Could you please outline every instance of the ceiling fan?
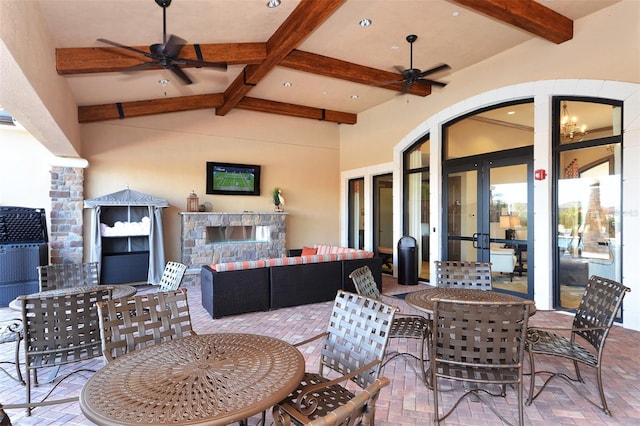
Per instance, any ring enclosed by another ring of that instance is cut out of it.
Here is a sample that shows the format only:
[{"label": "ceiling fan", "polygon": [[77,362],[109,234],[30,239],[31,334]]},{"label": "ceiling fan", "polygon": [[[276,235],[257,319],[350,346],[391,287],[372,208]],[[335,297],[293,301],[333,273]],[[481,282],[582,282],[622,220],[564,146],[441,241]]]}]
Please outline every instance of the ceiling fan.
[{"label": "ceiling fan", "polygon": [[158,5],[163,8],[163,39],[162,43],[153,44],[149,46],[149,52],[147,52],[116,42],[101,38],[97,39],[98,41],[137,53],[150,59],[151,61],[124,69],[127,71],[140,70],[156,66],[160,66],[173,72],[185,84],[192,84],[193,82],[189,77],[179,66],[186,65],[211,68],[219,70],[226,71],[227,67],[226,63],[187,59],[179,57],[181,50],[187,41],[177,36],[171,34],[167,40],[166,27],[166,10],[170,5],[172,0],[154,0]]},{"label": "ceiling fan", "polygon": [[411,34],[406,37],[407,42],[410,44],[410,69],[404,69],[399,66],[394,67],[402,74],[402,79],[386,82],[379,85],[386,85],[394,83],[405,83],[401,92],[406,93],[410,89],[412,85],[416,83],[429,85],[433,86],[444,87],[447,83],[425,78],[427,76],[442,71],[452,69],[448,64],[442,64],[428,70],[424,71],[413,67],[413,43],[418,39],[417,35]]}]

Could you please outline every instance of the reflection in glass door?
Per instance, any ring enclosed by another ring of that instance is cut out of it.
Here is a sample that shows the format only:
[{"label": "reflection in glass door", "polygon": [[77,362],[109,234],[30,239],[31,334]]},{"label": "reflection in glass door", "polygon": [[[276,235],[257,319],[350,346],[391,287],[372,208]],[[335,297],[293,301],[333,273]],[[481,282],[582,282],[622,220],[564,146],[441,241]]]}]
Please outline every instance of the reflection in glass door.
[{"label": "reflection in glass door", "polygon": [[358,178],[349,180],[348,207],[348,247],[363,249],[364,247],[364,178]]},{"label": "reflection in glass door", "polygon": [[393,273],[393,265],[392,260],[394,243],[393,242],[393,174],[386,174],[373,177],[374,194],[373,220],[374,238],[374,252],[383,259],[382,271],[389,274]]},{"label": "reflection in glass door", "polygon": [[529,200],[530,188],[529,178],[532,165],[525,157],[503,158],[492,158],[488,154],[485,159],[461,163],[457,166],[448,169],[446,173],[446,212],[447,240],[445,258],[449,260],[492,262],[493,288],[505,291],[529,295],[530,281],[528,271]]},{"label": "reflection in glass door", "polygon": [[555,224],[557,228],[554,279],[554,307],[569,310],[577,309],[583,294],[585,285],[591,275],[595,275],[621,282],[622,274],[621,240],[622,180],[621,176],[623,135],[622,128],[622,103],[598,99],[570,98],[558,98],[553,99],[555,163],[556,167]]}]

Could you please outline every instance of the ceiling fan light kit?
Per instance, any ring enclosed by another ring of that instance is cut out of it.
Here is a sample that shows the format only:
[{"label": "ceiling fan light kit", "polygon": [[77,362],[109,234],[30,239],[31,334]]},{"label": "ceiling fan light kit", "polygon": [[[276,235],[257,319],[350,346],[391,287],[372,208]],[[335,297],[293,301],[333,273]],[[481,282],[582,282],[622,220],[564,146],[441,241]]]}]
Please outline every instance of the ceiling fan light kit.
[{"label": "ceiling fan light kit", "polygon": [[126,69],[132,71],[157,66],[162,67],[174,73],[180,80],[183,84],[193,84],[192,79],[178,66],[185,65],[207,68],[223,71],[227,71],[227,64],[219,62],[210,62],[202,60],[195,60],[180,58],[180,52],[187,42],[183,39],[175,35],[170,35],[167,39],[166,26],[166,10],[171,4],[171,0],[154,0],[163,10],[163,36],[162,43],[154,43],[149,46],[149,52],[145,52],[129,46],[120,43],[105,39],[99,37],[98,41],[123,49],[140,54],[152,60]]}]

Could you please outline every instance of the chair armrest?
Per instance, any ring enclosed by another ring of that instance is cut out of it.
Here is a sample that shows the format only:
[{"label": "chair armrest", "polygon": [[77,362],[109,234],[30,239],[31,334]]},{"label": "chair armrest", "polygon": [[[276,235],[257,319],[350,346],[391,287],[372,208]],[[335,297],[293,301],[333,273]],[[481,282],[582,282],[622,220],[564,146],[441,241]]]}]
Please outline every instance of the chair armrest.
[{"label": "chair armrest", "polygon": [[528,327],[526,340],[529,342],[536,343],[540,338],[540,332],[545,332],[553,334],[556,332],[562,332],[562,331],[574,333],[589,331],[605,330],[609,327],[602,326],[600,327],[590,327],[578,328],[578,329],[570,327]]},{"label": "chair armrest", "polygon": [[301,346],[311,342],[327,336],[327,332],[323,332],[323,333],[317,335],[303,341],[292,344],[295,347]]},{"label": "chair armrest", "polygon": [[[313,403],[313,401],[308,401],[307,400],[314,391],[325,388],[345,382],[351,379],[381,363],[381,360],[375,360],[360,368],[338,378],[320,383],[309,385],[303,388],[297,399],[296,404],[297,409],[306,416],[308,416],[313,413],[319,404]],[[303,401],[307,401],[307,402],[307,409],[302,406]]]}]

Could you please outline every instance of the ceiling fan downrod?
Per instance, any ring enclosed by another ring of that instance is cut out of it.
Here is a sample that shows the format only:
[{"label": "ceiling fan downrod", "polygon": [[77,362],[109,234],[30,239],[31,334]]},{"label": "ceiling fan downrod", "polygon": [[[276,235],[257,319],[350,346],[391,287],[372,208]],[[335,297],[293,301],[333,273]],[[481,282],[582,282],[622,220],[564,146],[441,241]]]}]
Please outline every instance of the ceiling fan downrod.
[{"label": "ceiling fan downrod", "polygon": [[410,70],[414,69],[413,68],[413,44],[417,39],[418,38],[417,35],[413,34],[411,34],[407,36],[406,39],[410,44]]},{"label": "ceiling fan downrod", "polygon": [[163,10],[163,45],[166,45],[167,41],[166,30],[166,12],[167,8],[171,5],[172,0],[155,0],[155,1]]}]

